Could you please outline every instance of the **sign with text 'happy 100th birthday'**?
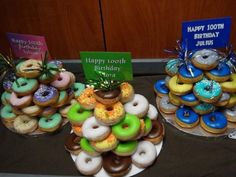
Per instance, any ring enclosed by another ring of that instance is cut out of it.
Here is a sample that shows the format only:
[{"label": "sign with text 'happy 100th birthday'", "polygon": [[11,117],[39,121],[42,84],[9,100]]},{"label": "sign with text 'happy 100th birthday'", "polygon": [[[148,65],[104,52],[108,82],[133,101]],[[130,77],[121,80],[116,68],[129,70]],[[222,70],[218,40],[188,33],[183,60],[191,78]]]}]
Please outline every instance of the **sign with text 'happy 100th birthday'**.
[{"label": "sign with text 'happy 100th birthday'", "polygon": [[132,65],[131,62],[131,53],[129,52],[80,52],[80,56],[82,63],[83,68],[86,79],[96,79],[98,76],[96,71],[100,71],[105,73],[105,77],[110,79],[113,80],[128,81],[133,79]]},{"label": "sign with text 'happy 100th birthday'", "polygon": [[231,18],[227,17],[228,18],[210,19],[195,21],[183,22],[182,25],[182,39],[186,41],[187,40],[188,49],[190,50],[206,48],[221,48],[226,47],[226,46],[229,42],[230,38]]},{"label": "sign with text 'happy 100th birthday'", "polygon": [[23,34],[11,33],[7,33],[7,37],[11,48],[13,52],[15,57],[21,58],[25,58],[42,59],[42,58],[45,54],[46,51],[48,51],[47,45],[45,39],[46,38],[42,36]]}]

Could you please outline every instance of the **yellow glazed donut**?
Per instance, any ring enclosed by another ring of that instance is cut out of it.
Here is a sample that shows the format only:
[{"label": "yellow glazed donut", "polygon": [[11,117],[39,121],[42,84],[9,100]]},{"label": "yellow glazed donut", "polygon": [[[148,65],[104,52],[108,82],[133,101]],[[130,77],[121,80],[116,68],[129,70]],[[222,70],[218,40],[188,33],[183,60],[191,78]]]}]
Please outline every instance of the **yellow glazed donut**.
[{"label": "yellow glazed donut", "polygon": [[89,87],[84,90],[83,91],[77,99],[77,100],[84,109],[88,109],[89,110],[94,109],[96,104],[96,100],[94,94],[94,89],[91,87]]},{"label": "yellow glazed donut", "polygon": [[132,100],[134,96],[134,90],[132,86],[132,85],[127,82],[123,82],[120,86],[121,92],[121,101],[122,103],[126,103]]},{"label": "yellow glazed donut", "polygon": [[225,92],[233,93],[236,92],[236,75],[235,73],[231,74],[230,79],[231,80],[224,82],[220,83],[222,90]]},{"label": "yellow glazed donut", "polygon": [[230,108],[236,105],[236,94],[232,94],[230,97],[228,104],[225,106],[228,108]]},{"label": "yellow glazed donut", "polygon": [[169,101],[173,104],[177,106],[180,106],[181,104],[179,97],[170,92],[169,93]]},{"label": "yellow glazed donut", "polygon": [[40,66],[42,62],[38,60],[34,59],[31,59],[24,61],[20,66],[18,71],[21,76],[28,78],[35,78],[39,76],[41,72],[41,66]]},{"label": "yellow glazed donut", "polygon": [[36,116],[40,115],[42,112],[43,111],[42,108],[37,105],[33,105],[26,107],[21,109],[21,110],[23,113],[33,117]]},{"label": "yellow glazed donut", "polygon": [[116,102],[115,104],[109,105],[104,105],[100,103],[97,103],[94,110],[94,114],[96,118],[101,124],[108,125],[113,125],[119,122],[125,115],[125,111],[123,106],[121,102]]},{"label": "yellow glazed donut", "polygon": [[172,93],[176,95],[183,95],[188,93],[192,90],[193,86],[193,84],[188,84],[180,83],[178,78],[177,75],[176,75],[172,77],[169,82],[169,88]]}]

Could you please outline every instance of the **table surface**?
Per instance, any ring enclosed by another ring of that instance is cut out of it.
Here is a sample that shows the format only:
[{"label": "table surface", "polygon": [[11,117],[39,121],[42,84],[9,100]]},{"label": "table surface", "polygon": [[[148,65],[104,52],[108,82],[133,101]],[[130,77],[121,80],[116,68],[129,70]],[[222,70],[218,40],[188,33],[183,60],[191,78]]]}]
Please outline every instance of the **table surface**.
[{"label": "table surface", "polygon": [[[226,137],[213,138],[199,137],[187,134],[180,131],[173,127],[169,124],[164,122],[166,132],[162,150],[155,163],[137,176],[142,177],[146,176],[153,177],[169,177],[176,176],[197,177],[236,176],[236,140],[233,140]],[[4,176],[4,173],[23,174],[53,175],[60,176],[79,176],[81,175],[77,170],[69,153],[64,150],[64,143],[66,138],[71,130],[69,123],[60,131],[50,135],[43,135],[36,137],[26,137],[14,133],[5,128],[1,122],[0,124],[0,157],[1,161],[0,166],[0,176]],[[135,92],[143,95],[148,99],[151,104],[156,105],[155,100],[155,95],[153,90],[153,86],[156,81],[165,77],[164,75],[157,75],[153,76],[136,76],[131,83],[135,87]],[[78,78],[79,82],[81,80],[79,76]],[[163,119],[160,115],[159,119]]]}]

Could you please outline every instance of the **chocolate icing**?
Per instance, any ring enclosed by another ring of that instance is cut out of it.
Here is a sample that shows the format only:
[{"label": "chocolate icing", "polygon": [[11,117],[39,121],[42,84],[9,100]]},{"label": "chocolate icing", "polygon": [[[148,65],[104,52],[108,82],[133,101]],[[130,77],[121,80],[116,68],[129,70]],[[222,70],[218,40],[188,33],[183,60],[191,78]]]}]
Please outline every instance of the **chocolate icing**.
[{"label": "chocolate icing", "polygon": [[146,136],[149,138],[155,138],[161,136],[163,132],[163,128],[162,125],[159,120],[152,120],[152,129],[148,135]]},{"label": "chocolate icing", "polygon": [[65,145],[66,149],[73,151],[75,151],[81,149],[80,145],[80,141],[81,137],[79,137],[74,133],[73,133],[69,135],[66,140]]},{"label": "chocolate icing", "polygon": [[126,157],[119,156],[111,152],[108,152],[103,154],[103,166],[104,170],[111,174],[123,174],[129,171],[129,170],[131,166],[132,161],[130,156],[124,156]]},{"label": "chocolate icing", "polygon": [[105,99],[112,99],[118,97],[121,93],[121,92],[120,88],[115,88],[117,89],[109,90],[110,91],[99,90],[95,91],[95,94],[99,97]]}]

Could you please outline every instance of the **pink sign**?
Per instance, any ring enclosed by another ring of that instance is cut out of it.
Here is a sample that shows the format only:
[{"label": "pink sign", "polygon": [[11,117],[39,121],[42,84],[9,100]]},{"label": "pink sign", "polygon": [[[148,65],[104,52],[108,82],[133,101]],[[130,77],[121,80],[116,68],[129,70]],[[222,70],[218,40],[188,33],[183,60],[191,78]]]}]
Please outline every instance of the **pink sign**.
[{"label": "pink sign", "polygon": [[46,45],[45,37],[41,36],[32,35],[24,34],[11,33],[7,33],[7,37],[10,44],[10,46],[15,56],[15,57],[24,58],[42,59],[42,57],[44,57],[46,51],[48,51],[47,44]]}]

